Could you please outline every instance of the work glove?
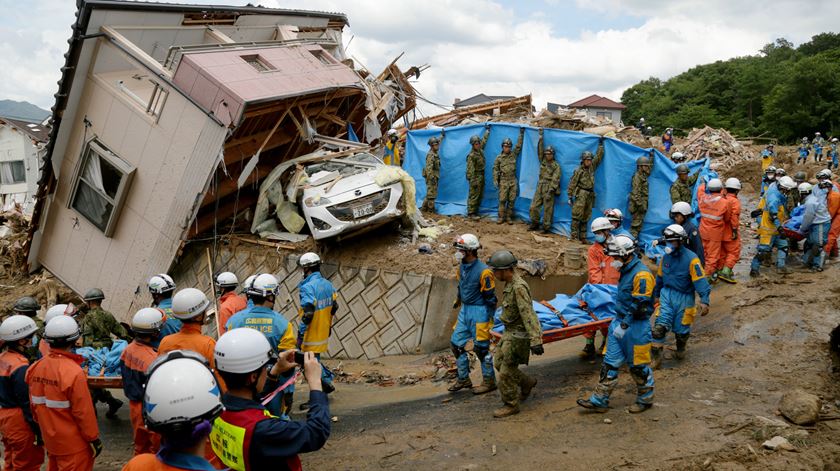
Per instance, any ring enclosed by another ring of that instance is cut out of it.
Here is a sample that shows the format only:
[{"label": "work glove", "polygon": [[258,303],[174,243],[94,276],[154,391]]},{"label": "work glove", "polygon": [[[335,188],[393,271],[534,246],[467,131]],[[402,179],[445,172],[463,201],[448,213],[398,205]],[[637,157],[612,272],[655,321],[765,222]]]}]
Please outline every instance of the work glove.
[{"label": "work glove", "polygon": [[542,136],[544,132],[543,133],[543,129],[541,126],[539,129],[539,135]]},{"label": "work glove", "polygon": [[485,123],[485,129],[489,130],[491,127],[489,122]]},{"label": "work glove", "polygon": [[102,452],[104,448],[102,443],[100,439],[96,437],[96,439],[90,442],[89,443],[89,444],[94,455],[94,458],[98,457]]},{"label": "work glove", "polygon": [[654,247],[658,246],[659,242],[660,242],[659,239],[656,239],[651,242],[651,246]]},{"label": "work glove", "polygon": [[762,209],[756,209],[750,212],[750,216],[753,218],[755,218],[761,215],[763,211]]},{"label": "work glove", "polygon": [[461,300],[458,298],[456,298],[453,303],[452,308],[455,309],[459,308],[461,304]]},{"label": "work glove", "polygon": [[41,447],[45,444],[44,443],[41,433],[39,432],[40,433],[35,433],[35,438],[34,445],[37,447]]},{"label": "work glove", "polygon": [[571,196],[569,199],[568,197],[568,203],[571,207],[574,203],[574,200]]},{"label": "work glove", "polygon": [[737,240],[738,238],[738,231],[739,230],[735,229],[732,231],[732,235],[731,240]]},{"label": "work glove", "polygon": [[605,140],[605,136],[600,136],[599,139],[599,144],[603,144],[604,140]]},{"label": "work glove", "polygon": [[625,334],[627,329],[629,326],[628,324],[621,322],[613,331],[613,335],[617,340],[621,340]]},{"label": "work glove", "polygon": [[445,128],[442,128],[441,131],[441,135],[442,137],[445,136]]},{"label": "work glove", "polygon": [[520,127],[519,132],[520,135],[523,135],[525,133],[525,129],[524,127]]},{"label": "work glove", "polygon": [[697,311],[700,315],[701,317],[707,315],[709,311],[709,305],[707,304],[701,303],[698,308]]},{"label": "work glove", "polygon": [[543,354],[544,353],[544,349],[543,345],[539,345],[531,346],[530,349],[531,353],[538,356]]}]

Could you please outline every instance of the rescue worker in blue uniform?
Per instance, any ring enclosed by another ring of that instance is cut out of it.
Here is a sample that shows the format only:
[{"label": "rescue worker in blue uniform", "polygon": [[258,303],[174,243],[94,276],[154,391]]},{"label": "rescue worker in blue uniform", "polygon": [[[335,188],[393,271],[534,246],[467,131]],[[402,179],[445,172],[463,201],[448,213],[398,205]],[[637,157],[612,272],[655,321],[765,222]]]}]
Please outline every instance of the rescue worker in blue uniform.
[{"label": "rescue worker in blue uniform", "polygon": [[[317,254],[310,252],[302,255],[298,262],[304,273],[304,278],[299,284],[300,306],[300,313],[301,320],[298,327],[297,347],[304,352],[313,352],[319,361],[322,354],[328,350],[328,341],[331,330],[332,320],[338,308],[336,291],[331,282],[324,278],[320,272],[321,259]],[[334,391],[333,378],[332,372],[322,364],[322,380],[324,392],[328,394]]]},{"label": "rescue worker in blue uniform", "polygon": [[159,338],[152,345],[155,349],[159,346],[160,340],[166,336],[177,333],[181,330],[182,322],[173,316],[172,305],[172,299],[176,286],[172,278],[166,274],[160,274],[152,276],[148,282],[148,287],[153,299],[152,307],[160,309],[166,316],[166,320],[164,325],[160,332]]},{"label": "rescue worker in blue uniform", "polygon": [[306,421],[285,421],[271,415],[262,404],[256,391],[276,389],[281,374],[295,371],[295,350],[284,351],[274,362],[275,353],[263,335],[258,335],[251,329],[239,329],[230,330],[221,336],[215,347],[214,355],[216,367],[229,390],[221,397],[225,410],[214,420],[210,440],[214,452],[229,469],[245,471],[258,470],[302,470],[302,465],[298,454],[315,451],[323,447],[331,433],[331,418],[326,394],[322,391],[321,376],[321,366],[313,352],[306,352],[301,367],[310,389],[309,406]]},{"label": "rescue worker in blue uniform", "polygon": [[820,182],[818,188],[813,188],[810,183],[804,182],[798,186],[798,190],[804,201],[805,210],[800,228],[800,232],[807,235],[806,249],[803,254],[802,263],[812,271],[819,272],[823,270],[823,264],[825,256],[823,249],[827,243],[832,219],[827,206],[827,192],[833,188],[833,183],[827,180]]},{"label": "rescue worker in blue uniform", "polygon": [[[259,274],[246,289],[249,296],[254,306],[242,315],[231,319],[228,323],[229,327],[233,329],[245,327],[261,332],[268,341],[273,351],[278,352],[295,349],[296,345],[296,338],[292,324],[280,314],[273,310],[279,285],[277,278],[270,274]],[[266,405],[267,409],[273,414],[287,419],[293,403],[294,384],[275,396],[273,400]],[[292,377],[290,376],[280,378],[284,382]]]},{"label": "rescue worker in blue uniform", "polygon": [[582,407],[599,412],[604,412],[608,410],[610,396],[618,383],[618,369],[626,363],[637,386],[637,400],[629,409],[629,413],[640,413],[652,407],[654,394],[654,376],[650,366],[652,338],[649,319],[653,311],[653,293],[655,282],[654,276],[636,254],[636,244],[633,238],[623,235],[611,237],[607,243],[606,254],[613,258],[613,265],[619,267],[620,277],[615,298],[615,316],[609,327],[607,350],[602,364],[599,382],[589,399],[580,399],[576,402]]},{"label": "rescue worker in blue uniform", "polygon": [[611,208],[604,211],[603,215],[613,224],[613,228],[610,232],[610,236],[624,235],[629,237],[635,240],[635,238],[628,230],[623,227],[623,215],[622,211],[616,208]]},{"label": "rescue worker in blue uniform", "polygon": [[[693,211],[689,202],[675,202],[672,206],[669,214],[673,222],[682,226],[688,236],[686,247],[697,255],[701,262],[705,267],[705,260],[702,242],[698,229],[692,220],[693,216]],[[658,245],[659,240],[654,240],[652,245]]]},{"label": "rescue worker in blue uniform", "polygon": [[483,394],[497,389],[492,356],[489,351],[490,341],[490,330],[493,325],[497,301],[495,293],[495,280],[491,269],[483,262],[478,259],[478,251],[481,246],[478,238],[472,234],[464,234],[456,239],[454,246],[457,250],[456,257],[460,262],[457,275],[458,283],[458,296],[453,306],[460,309],[451,339],[451,345],[458,369],[458,380],[447,389],[452,392],[467,388],[472,388],[468,352],[473,351],[479,360],[482,372],[482,384],[472,390],[474,394]]},{"label": "rescue worker in blue uniform", "polygon": [[759,275],[759,270],[762,262],[769,262],[772,255],[773,248],[777,248],[776,270],[778,274],[786,274],[791,271],[785,266],[788,250],[788,240],[778,231],[789,216],[786,209],[788,194],[797,186],[791,177],[785,176],[779,179],[778,184],[769,188],[763,199],[764,203],[761,213],[759,226],[757,232],[759,236],[759,241],[756,256],[752,259],[750,276],[755,277]]},{"label": "rescue worker in blue uniform", "polygon": [[[662,232],[666,253],[659,262],[653,296],[659,303],[657,316],[652,330],[653,342],[651,366],[655,369],[660,366],[663,344],[668,331],[674,331],[677,349],[675,357],[680,360],[685,358],[686,345],[690,334],[691,326],[697,314],[704,316],[708,313],[709,307],[711,287],[706,277],[702,264],[697,255],[686,247],[688,236],[682,226],[673,223]],[[699,307],[695,301],[695,293],[699,294],[700,302]]]}]

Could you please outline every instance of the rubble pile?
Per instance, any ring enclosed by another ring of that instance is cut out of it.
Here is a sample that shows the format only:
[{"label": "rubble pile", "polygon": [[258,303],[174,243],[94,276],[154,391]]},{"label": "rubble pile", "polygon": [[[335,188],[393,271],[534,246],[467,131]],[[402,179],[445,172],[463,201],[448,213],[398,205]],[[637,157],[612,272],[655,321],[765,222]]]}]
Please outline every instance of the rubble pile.
[{"label": "rubble pile", "polygon": [[687,161],[697,160],[708,156],[718,171],[726,171],[740,163],[755,158],[754,154],[734,137],[726,129],[716,129],[705,125],[702,129],[694,128],[685,139],[681,140],[677,149],[684,153]]},{"label": "rubble pile", "polygon": [[25,216],[20,207],[16,205],[13,209],[0,213],[0,279],[13,279],[19,277],[26,276],[26,254],[24,250],[24,245],[27,238],[27,233],[29,226],[29,219]]}]

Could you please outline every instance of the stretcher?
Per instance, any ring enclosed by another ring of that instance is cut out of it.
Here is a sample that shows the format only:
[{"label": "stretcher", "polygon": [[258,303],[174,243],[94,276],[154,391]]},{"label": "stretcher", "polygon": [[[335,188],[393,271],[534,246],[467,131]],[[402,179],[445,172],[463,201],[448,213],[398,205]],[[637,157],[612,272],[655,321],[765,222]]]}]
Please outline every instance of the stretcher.
[{"label": "stretcher", "polygon": [[[542,337],[543,344],[550,343],[570,338],[584,335],[588,333],[594,333],[607,330],[612,321],[612,317],[600,319],[589,309],[585,302],[581,301],[579,304],[581,308],[589,313],[593,320],[586,323],[571,325],[559,311],[546,301],[540,301],[539,303],[547,308],[560,319],[564,327],[555,329],[543,330]],[[491,330],[491,334],[494,342],[498,342],[503,334],[495,330]]]},{"label": "stretcher", "polygon": [[88,376],[87,379],[88,386],[93,389],[122,389],[123,385],[122,376]]}]

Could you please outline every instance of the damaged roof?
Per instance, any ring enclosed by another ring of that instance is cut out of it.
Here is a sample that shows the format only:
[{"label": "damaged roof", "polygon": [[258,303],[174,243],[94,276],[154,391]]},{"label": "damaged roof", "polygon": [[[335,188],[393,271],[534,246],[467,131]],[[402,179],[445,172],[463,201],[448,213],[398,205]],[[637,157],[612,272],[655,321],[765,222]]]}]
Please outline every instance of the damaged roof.
[{"label": "damaged roof", "polygon": [[570,108],[595,108],[618,109],[622,110],[626,108],[626,106],[618,102],[612,100],[608,98],[602,97],[596,94],[594,94],[572,103],[567,106]]},{"label": "damaged roof", "polygon": [[34,141],[41,143],[47,142],[50,132],[50,127],[45,125],[10,118],[0,117],[0,124],[5,123],[30,137]]}]

